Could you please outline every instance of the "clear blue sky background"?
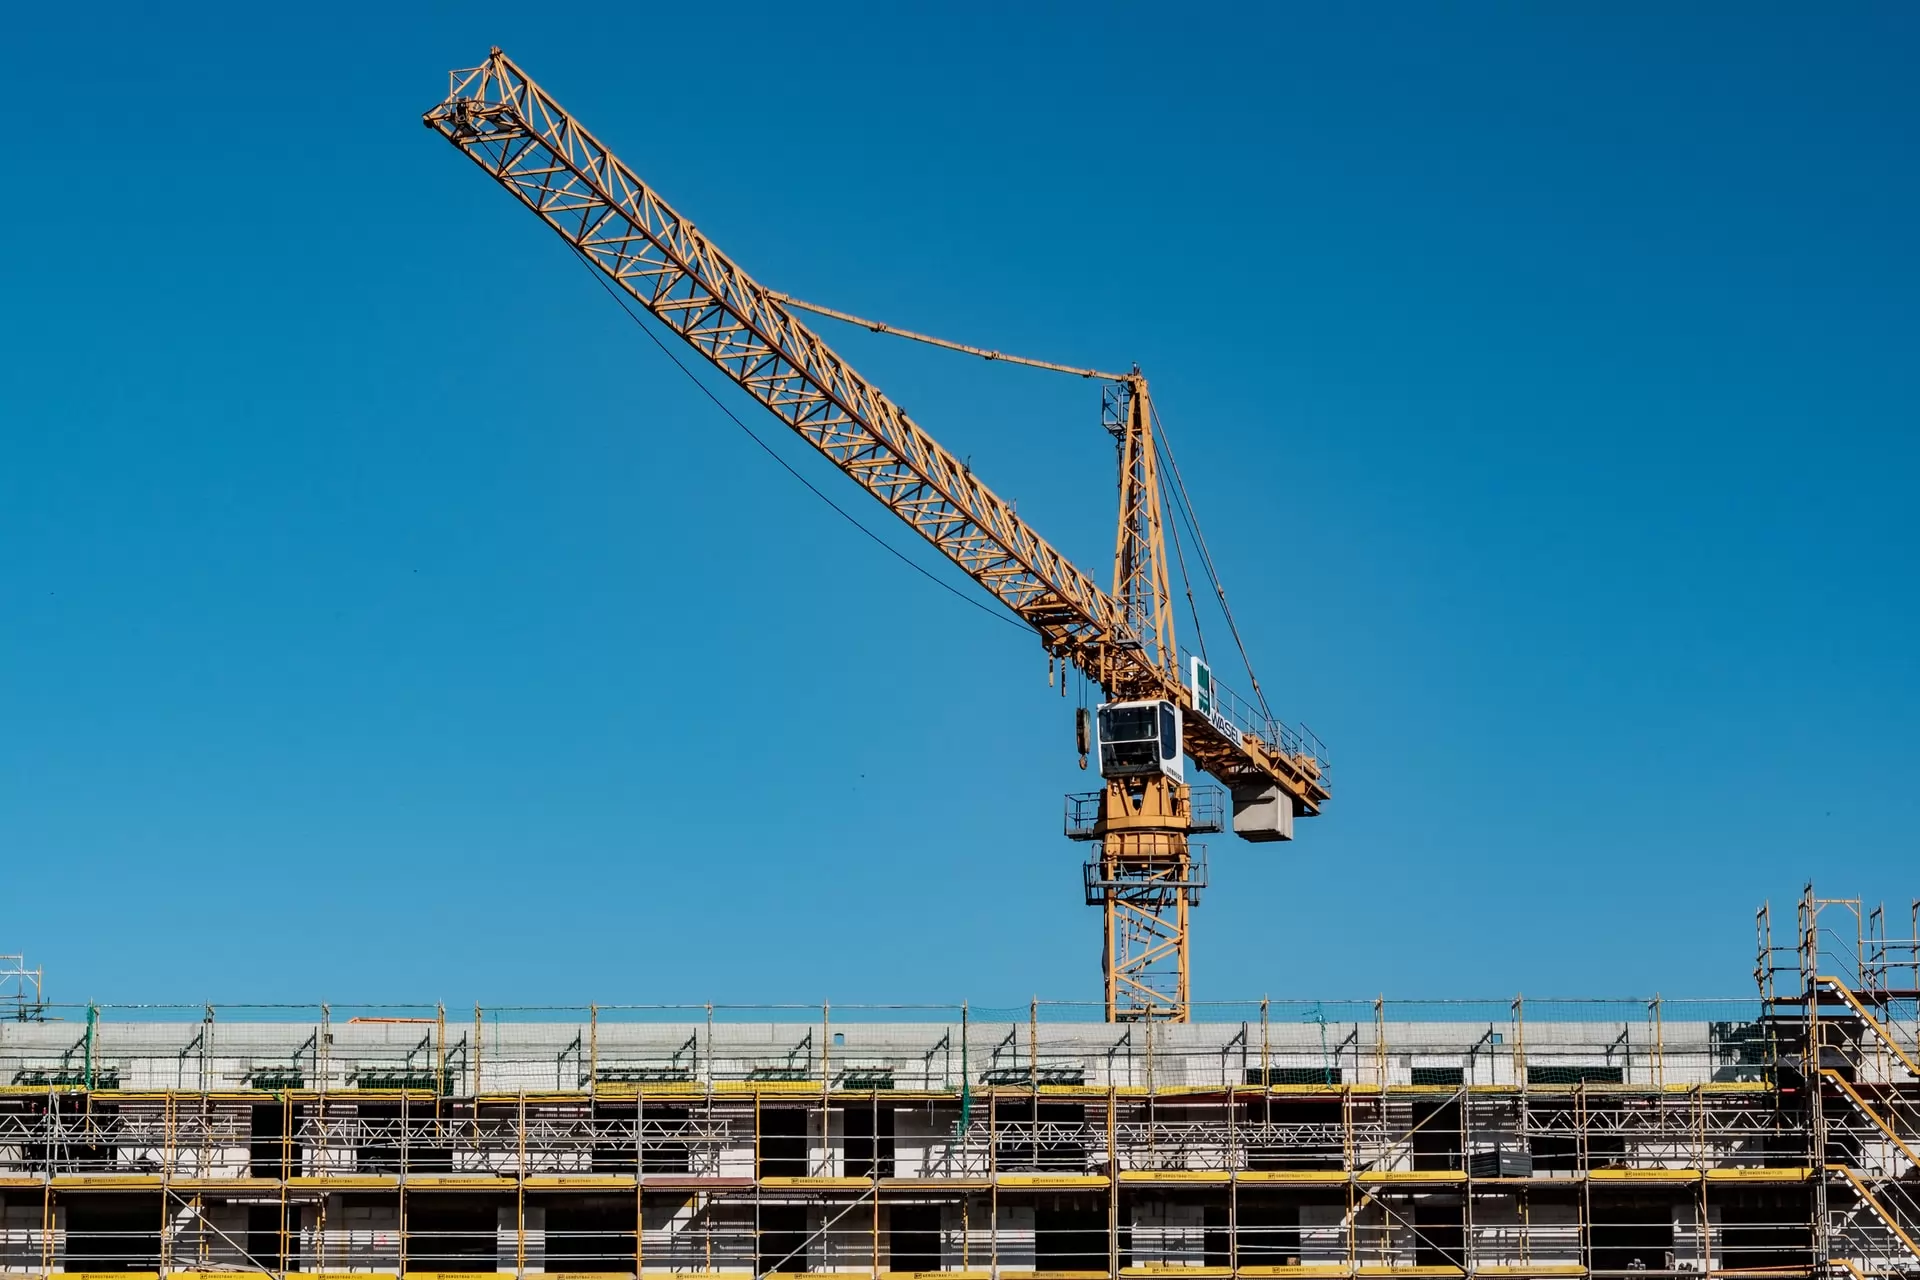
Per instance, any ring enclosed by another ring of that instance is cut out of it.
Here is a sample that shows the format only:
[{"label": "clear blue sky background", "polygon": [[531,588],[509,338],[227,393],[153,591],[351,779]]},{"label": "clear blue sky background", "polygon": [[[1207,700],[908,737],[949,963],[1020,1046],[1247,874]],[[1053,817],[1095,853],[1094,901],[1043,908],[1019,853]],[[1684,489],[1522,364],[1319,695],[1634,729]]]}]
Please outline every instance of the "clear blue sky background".
[{"label": "clear blue sky background", "polygon": [[[1842,17],[1758,6],[1145,6],[601,7],[584,23],[558,7],[440,7],[22,8],[8,19],[11,133],[0,241],[0,950],[26,950],[63,1000],[885,1001],[1096,997],[1098,924],[1059,826],[1061,793],[1087,785],[1037,645],[909,574],[776,468],[637,333],[549,232],[418,122],[447,80],[498,42],[763,282],[808,298],[1011,352],[1148,371],[1266,688],[1329,741],[1338,794],[1291,847],[1216,841],[1194,952],[1200,997],[1746,991],[1755,905],[1819,887],[1905,903],[1920,890],[1914,517],[1920,16],[1908,5],[1851,5]],[[836,330],[832,339],[1072,556],[1106,573],[1113,479],[1093,386]],[[785,456],[924,563],[931,557],[821,461],[768,431]]]}]

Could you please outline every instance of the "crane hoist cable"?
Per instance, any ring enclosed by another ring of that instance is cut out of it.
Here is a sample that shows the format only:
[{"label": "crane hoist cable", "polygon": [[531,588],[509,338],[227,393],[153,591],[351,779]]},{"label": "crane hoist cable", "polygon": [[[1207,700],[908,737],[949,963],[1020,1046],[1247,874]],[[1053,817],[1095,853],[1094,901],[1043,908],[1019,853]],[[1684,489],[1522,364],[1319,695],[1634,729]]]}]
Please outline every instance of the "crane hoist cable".
[{"label": "crane hoist cable", "polygon": [[997,621],[1025,632],[1032,630],[1019,620],[974,598],[941,579],[881,537],[816,486],[796,469],[713,392],[676,353],[664,344],[618,290],[614,289],[575,246],[568,246],[593,280],[616,302],[633,323],[717,408],[785,471],[860,532],[908,567],[938,587]]},{"label": "crane hoist cable", "polygon": [[1205,568],[1223,614],[1241,657],[1254,693],[1262,712],[1271,721],[1273,717],[1230,608],[1225,591],[1202,533],[1169,439],[1156,408],[1153,412],[1157,437],[1174,479],[1179,499],[1178,506],[1193,534]]},{"label": "crane hoist cable", "polygon": [[[785,293],[769,290],[769,295],[783,304],[868,330],[994,361],[1068,374],[1080,378],[1124,383],[1130,376],[1025,357],[954,341],[807,301]],[[1195,631],[1196,647],[1204,661],[1208,654],[1176,524],[1170,527],[1184,592]],[[1162,479],[1163,492],[1191,530],[1204,557],[1206,551],[1182,483],[1177,495]],[[1213,588],[1238,645],[1240,639],[1230,612],[1226,609],[1224,589],[1213,571],[1210,556],[1206,556],[1206,565]],[[1180,474],[1168,440],[1162,433],[1156,443],[1175,479]],[[1247,669],[1264,714],[1271,716],[1249,662]],[[1157,429],[1165,433],[1156,408],[1155,421]],[[1244,662],[1247,656],[1243,643],[1239,648]]]},{"label": "crane hoist cable", "polygon": [[1180,521],[1168,523],[1168,533],[1174,549],[1177,567],[1195,634],[1195,647],[1204,662],[1209,660],[1204,634],[1192,588],[1192,580],[1186,565],[1183,546],[1179,535]]},{"label": "crane hoist cable", "polygon": [[865,328],[872,332],[887,334],[949,350],[974,355],[986,360],[1064,373],[1081,378],[1120,382],[1130,376],[1024,357],[953,341],[891,325],[799,299],[770,289],[767,296],[788,306]]}]

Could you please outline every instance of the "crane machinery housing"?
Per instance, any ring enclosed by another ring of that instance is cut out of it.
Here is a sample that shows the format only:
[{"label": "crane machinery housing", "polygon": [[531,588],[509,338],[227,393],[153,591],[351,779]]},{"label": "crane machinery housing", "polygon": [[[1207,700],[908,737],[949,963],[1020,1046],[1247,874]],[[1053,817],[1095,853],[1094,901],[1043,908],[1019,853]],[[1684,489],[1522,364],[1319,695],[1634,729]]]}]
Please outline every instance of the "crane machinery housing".
[{"label": "crane machinery housing", "polygon": [[[587,262],[937,549],[1035,632],[1050,659],[1075,667],[1107,695],[1098,712],[1097,753],[1102,789],[1067,798],[1066,834],[1098,846],[1082,867],[1086,901],[1103,908],[1105,1007],[1109,1021],[1189,1020],[1189,913],[1206,881],[1204,856],[1188,838],[1226,825],[1218,788],[1189,785],[1183,760],[1226,786],[1235,834],[1256,843],[1292,839],[1294,818],[1317,815],[1330,794],[1318,740],[1271,718],[1261,697],[1251,706],[1220,686],[1202,655],[1180,660],[1167,558],[1167,453],[1145,379],[1137,368],[1117,374],[1015,358],[882,325],[777,293],[755,281],[495,47],[481,67],[451,72],[448,95],[423,120],[537,214]],[[936,440],[797,317],[803,310],[975,354],[1104,381],[1104,417],[1119,454],[1119,507],[1110,590],[1068,560]],[[1083,713],[1078,726],[1082,758],[1094,745]]]}]

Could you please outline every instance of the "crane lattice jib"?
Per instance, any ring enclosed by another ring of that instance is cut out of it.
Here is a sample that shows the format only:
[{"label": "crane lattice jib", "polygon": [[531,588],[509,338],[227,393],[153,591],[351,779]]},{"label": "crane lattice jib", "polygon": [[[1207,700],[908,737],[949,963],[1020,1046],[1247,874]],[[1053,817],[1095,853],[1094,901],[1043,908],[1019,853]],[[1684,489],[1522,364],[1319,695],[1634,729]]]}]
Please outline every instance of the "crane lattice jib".
[{"label": "crane lattice jib", "polygon": [[1273,729],[1199,715],[1177,671],[1154,667],[1117,602],[1016,515],[1013,509],[697,230],[496,48],[482,67],[452,73],[449,96],[423,119],[513,193],[599,270],[1037,631],[1048,650],[1072,662],[1102,687],[1136,697],[1166,697],[1183,708],[1187,750],[1199,766],[1222,780],[1272,778],[1310,815],[1327,795],[1314,754],[1282,748]]}]

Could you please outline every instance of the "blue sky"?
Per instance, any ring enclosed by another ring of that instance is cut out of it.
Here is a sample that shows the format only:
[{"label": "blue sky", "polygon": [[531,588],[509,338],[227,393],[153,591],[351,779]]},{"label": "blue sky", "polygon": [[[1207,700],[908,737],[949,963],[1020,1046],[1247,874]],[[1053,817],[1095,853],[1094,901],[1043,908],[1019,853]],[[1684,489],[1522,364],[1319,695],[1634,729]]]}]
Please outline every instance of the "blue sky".
[{"label": "blue sky", "polygon": [[[1059,827],[1061,793],[1087,785],[1038,647],[905,570],[772,464],[640,336],[552,236],[417,120],[496,42],[747,268],[776,289],[953,338],[1065,362],[1146,370],[1270,699],[1328,741],[1336,798],[1291,846],[1215,841],[1194,943],[1197,997],[1744,992],[1756,906],[1803,883],[1904,905],[1919,892],[1914,577],[1920,198],[1912,9],[1621,5],[1164,8],[970,5],[603,11],[583,25],[556,11],[472,4],[376,16],[290,7],[23,10],[10,21],[17,129],[0,230],[0,951],[26,950],[62,1000],[923,1001],[1098,997],[1098,925]],[[1114,494],[1093,386],[833,329],[826,335],[1087,569],[1107,573]],[[750,417],[792,463],[898,546],[955,579],[820,460]]]}]

